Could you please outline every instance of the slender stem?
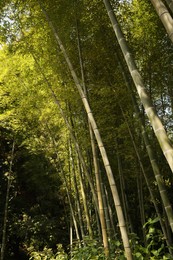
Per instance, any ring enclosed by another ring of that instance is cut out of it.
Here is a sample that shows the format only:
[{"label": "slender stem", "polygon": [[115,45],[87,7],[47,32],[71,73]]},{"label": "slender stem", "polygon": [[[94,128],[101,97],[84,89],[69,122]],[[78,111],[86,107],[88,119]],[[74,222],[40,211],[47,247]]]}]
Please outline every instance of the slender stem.
[{"label": "slender stem", "polygon": [[[134,148],[136,154],[139,162],[140,167],[146,183],[148,189],[150,194],[151,200],[154,206],[156,212],[159,219],[160,225],[165,239],[168,246],[172,245],[171,244],[169,241],[164,223],[158,207],[153,193],[152,188],[149,182],[146,174],[145,171],[140,154],[139,154],[137,146],[135,142],[134,137],[131,130],[128,122],[124,112],[123,109],[120,104],[119,104],[122,114],[126,123],[129,134]],[[165,192],[160,192],[164,207],[165,207],[164,201],[166,200],[162,198],[164,196],[162,195],[167,196],[166,192],[164,188],[164,190]],[[158,185],[159,190],[160,190],[160,186]],[[156,180],[157,182],[157,177]],[[161,189],[163,190],[163,188]]]},{"label": "slender stem", "polygon": [[73,181],[75,194],[77,206],[79,221],[80,227],[83,243],[84,243],[85,236],[83,223],[82,216],[82,212],[80,202],[80,196],[78,188],[76,174],[75,167],[74,158],[72,154],[72,147],[71,142],[69,146],[70,150],[70,157],[71,161],[70,159],[72,165]]},{"label": "slender stem", "polygon": [[43,77],[49,89],[54,100],[56,104],[57,105],[62,117],[63,118],[66,125],[70,133],[72,139],[75,145],[75,147],[79,155],[80,160],[84,169],[84,173],[85,173],[89,183],[93,197],[93,199],[95,203],[97,210],[98,208],[98,202],[97,197],[95,193],[95,189],[93,184],[89,173],[83,156],[82,153],[81,149],[76,137],[72,128],[69,123],[63,110],[61,107],[60,102],[57,97],[50,83],[46,77],[36,58],[33,53],[31,53],[37,65],[39,70]]},{"label": "slender stem", "polygon": [[[76,234],[77,239],[79,246],[80,247],[81,247],[81,243],[80,238],[79,231],[76,219],[74,210],[72,204],[70,193],[67,183],[67,181],[61,162],[59,156],[57,152],[58,148],[57,150],[57,145],[55,140],[52,134],[51,133],[50,129],[47,123],[46,126],[46,127],[48,131],[48,133],[51,139],[53,146],[54,149],[56,153],[57,157],[57,159],[55,159],[55,164],[58,164],[58,166],[60,169],[61,174],[63,181],[64,182],[67,196],[69,202],[71,215],[73,222]],[[72,228],[71,223],[70,224],[70,228]]]},{"label": "slender stem", "polygon": [[[101,178],[100,173],[97,156],[97,150],[94,137],[94,134],[90,123],[88,119],[88,124],[90,136],[92,152],[93,157],[94,169],[96,181],[97,193],[99,210],[100,220],[102,233],[102,237],[104,248],[105,256],[108,257],[109,257],[109,248],[107,232],[106,225],[104,208],[103,201],[103,195],[101,187]],[[87,91],[85,81],[84,65],[83,62],[82,51],[78,25],[77,14],[76,15],[76,23],[77,41],[78,49],[80,65],[81,69],[81,74],[83,86],[83,89],[86,96],[87,96]]]},{"label": "slender stem", "polygon": [[[135,113],[136,113],[137,119],[141,128],[141,131],[144,142],[147,152],[153,171],[158,187],[162,201],[164,207],[170,224],[171,225],[173,217],[173,213],[172,208],[170,201],[166,192],[166,188],[163,182],[161,174],[156,158],[154,150],[151,144],[150,143],[148,135],[145,129],[145,126],[137,103],[136,98],[133,92],[131,85],[125,72],[121,61],[118,55],[116,53],[116,57],[118,61],[119,65],[125,81],[127,89],[130,94],[131,99],[133,104]],[[126,118],[121,105],[119,104],[121,110],[124,118],[126,122],[127,122]],[[163,229],[163,233],[169,244],[169,245],[172,243],[168,241],[166,233],[164,231],[164,227]],[[140,164],[143,173],[145,172],[142,168],[143,168],[142,164],[140,163]],[[127,123],[127,125],[128,129],[129,133],[130,133],[130,129],[128,125]],[[133,139],[134,138],[130,134],[132,141]],[[139,163],[140,161],[140,158],[137,154],[138,157]],[[157,215],[159,211],[156,210]],[[160,215],[160,221],[162,221]],[[161,224],[160,222],[161,226],[162,228],[162,222]],[[136,151],[137,153],[137,148]],[[149,188],[148,184],[147,185]]]},{"label": "slender stem", "polygon": [[1,253],[0,255],[1,257],[0,259],[3,260],[4,260],[5,249],[6,245],[6,239],[7,229],[8,213],[9,200],[11,184],[12,184],[12,169],[14,156],[15,142],[16,141],[13,141],[11,153],[11,157],[10,161],[9,170],[7,178],[7,187],[5,203],[4,216],[3,226],[2,235]]}]

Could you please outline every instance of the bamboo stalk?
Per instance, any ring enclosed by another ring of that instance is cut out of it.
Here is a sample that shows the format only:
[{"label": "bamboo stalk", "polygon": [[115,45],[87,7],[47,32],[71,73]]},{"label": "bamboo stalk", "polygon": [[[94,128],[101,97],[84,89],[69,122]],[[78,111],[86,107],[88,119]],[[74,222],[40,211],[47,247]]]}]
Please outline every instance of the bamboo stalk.
[{"label": "bamboo stalk", "polygon": [[73,79],[81,98],[87,114],[94,133],[96,138],[97,142],[102,158],[107,175],[109,182],[114,201],[114,204],[116,209],[118,220],[120,230],[124,247],[125,253],[128,260],[132,260],[132,254],[131,250],[127,231],[123,213],[119,196],[113,174],[105,148],[98,128],[94,117],[89,104],[86,96],[83,91],[82,87],[71,62],[57,32],[49,17],[47,13],[42,6],[41,2],[38,0],[39,5],[49,24],[50,28],[51,28],[59,46],[63,54],[70,71]]},{"label": "bamboo stalk", "polygon": [[[99,210],[100,222],[101,223],[102,237],[105,255],[107,259],[109,256],[109,248],[107,232],[105,217],[104,207],[103,202],[103,195],[101,187],[101,178],[100,173],[97,156],[97,148],[95,143],[94,134],[90,123],[88,119],[88,123],[90,138],[92,151],[94,168],[96,183],[97,193]],[[81,74],[82,80],[83,90],[87,98],[87,91],[85,81],[85,77],[83,60],[82,53],[80,37],[79,33],[77,15],[76,18],[76,23],[77,41],[78,49],[80,65],[81,69]]]},{"label": "bamboo stalk", "polygon": [[[109,0],[103,0],[115,33],[123,54],[135,85],[139,96],[142,103],[145,109],[145,111],[149,119],[154,131],[161,148],[166,159],[169,165],[172,172],[173,172],[173,148],[171,142],[168,137],[165,130],[163,125],[157,114],[150,98],[147,92],[145,87],[141,76],[138,70],[135,62],[130,51],[122,31],[111,5]],[[173,229],[173,218],[170,223]]]},{"label": "bamboo stalk", "polygon": [[[172,42],[173,42],[173,20],[168,10],[164,4],[161,0],[150,0],[154,7],[157,13],[165,28],[168,34],[168,35]],[[168,1],[170,5],[168,6],[171,8],[173,8],[172,4],[171,2],[173,1]]]}]

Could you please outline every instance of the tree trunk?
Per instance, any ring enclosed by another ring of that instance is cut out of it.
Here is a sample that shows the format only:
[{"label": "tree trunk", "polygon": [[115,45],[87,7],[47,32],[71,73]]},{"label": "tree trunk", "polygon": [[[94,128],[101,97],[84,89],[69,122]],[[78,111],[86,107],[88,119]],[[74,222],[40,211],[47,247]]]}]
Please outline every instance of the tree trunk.
[{"label": "tree trunk", "polygon": [[[134,108],[134,110],[137,116],[137,118],[141,127],[141,129],[142,135],[147,152],[153,170],[160,194],[162,201],[162,203],[165,209],[168,219],[170,226],[173,218],[173,213],[171,204],[167,195],[165,186],[162,180],[162,177],[156,159],[155,153],[153,148],[150,143],[147,132],[146,133],[144,122],[141,116],[141,114],[134,94],[126,74],[125,73],[121,62],[120,59],[117,54],[116,56],[118,60],[120,68],[124,78],[126,85],[127,88],[130,94]],[[127,125],[128,130],[135,150],[143,173],[147,184],[148,190],[150,186],[147,179],[147,176],[145,176],[145,171],[144,171],[142,162],[139,155],[138,150],[134,141],[134,139],[127,121],[123,110],[120,104],[119,104],[121,111]],[[152,189],[149,190],[153,203],[155,203],[155,207],[157,214],[161,214],[157,210],[157,205],[155,201],[154,197],[152,194]],[[159,216],[161,227],[163,222],[160,215],[160,218]],[[164,228],[162,228],[162,229],[166,239],[167,237],[165,231],[164,233]]]},{"label": "tree trunk", "polygon": [[81,189],[81,193],[83,201],[84,208],[85,214],[87,225],[87,227],[89,234],[90,239],[93,239],[93,234],[91,226],[89,212],[87,202],[86,194],[83,183],[82,173],[80,163],[80,158],[78,161],[78,166],[79,180]]},{"label": "tree trunk", "polygon": [[120,183],[121,193],[123,208],[126,221],[128,227],[130,225],[129,218],[128,220],[128,215],[126,205],[125,192],[123,182],[124,184],[124,180],[123,180],[124,178],[122,170],[121,160],[119,154],[117,140],[116,142],[117,156],[118,168]]},{"label": "tree trunk", "polygon": [[95,143],[93,132],[91,128],[89,128],[90,132],[91,142],[93,156],[94,168],[96,181],[97,193],[98,199],[99,211],[101,226],[103,242],[105,255],[107,258],[109,255],[109,249],[107,233],[105,218],[104,208],[103,203],[103,196],[101,186],[101,181],[99,168],[97,158],[96,148]]},{"label": "tree trunk", "polygon": [[118,147],[118,143],[116,139],[117,158],[118,164],[118,169],[120,181],[120,185],[122,197],[124,212],[126,219],[127,224],[128,222],[128,228],[129,226],[130,233],[134,233],[134,230],[133,225],[131,219],[131,217],[129,213],[129,205],[126,192],[124,191],[126,190],[125,186],[125,182],[124,177],[122,166],[122,161],[120,157]]},{"label": "tree trunk", "polygon": [[[165,156],[170,167],[173,173],[173,148],[171,142],[168,137],[162,123],[159,118],[155,110],[143,83],[143,81],[140,74],[138,70],[135,62],[130,52],[127,44],[116,17],[114,13],[110,4],[109,0],[103,0],[113,27],[114,30],[118,41],[123,53],[125,59],[132,77],[138,93],[141,101],[145,109],[145,111],[149,119],[154,131],[159,143],[164,155]],[[173,225],[173,218],[171,221],[171,225]]]},{"label": "tree trunk", "polygon": [[106,201],[106,202],[108,209],[109,217],[111,224],[111,225],[113,232],[114,239],[116,238],[117,232],[116,228],[115,227],[115,221],[113,217],[113,215],[112,208],[111,208],[109,199],[107,190],[105,185],[103,183],[102,185],[104,190]]},{"label": "tree trunk", "polygon": [[[67,180],[62,167],[60,162],[59,157],[57,153],[56,143],[54,140],[55,150],[55,151],[57,155],[57,160],[60,166],[61,175],[63,180],[63,182],[65,185],[66,192],[70,208],[70,211],[73,222],[76,235],[78,245],[80,246],[78,247],[81,247],[81,243],[79,231],[77,222],[74,209],[73,210],[73,206],[72,203],[69,189],[67,184]],[[72,226],[70,222],[71,231],[72,233]],[[55,162],[56,164],[56,159]]]},{"label": "tree trunk", "polygon": [[142,179],[141,172],[141,168],[139,168],[139,174],[137,176],[137,185],[138,195],[139,207],[141,219],[142,229],[143,234],[143,238],[145,246],[146,246],[146,228],[145,230],[144,224],[146,223],[145,218],[144,202],[143,195]]},{"label": "tree trunk", "polygon": [[[88,119],[88,124],[90,136],[91,144],[93,159],[94,169],[96,181],[97,194],[98,200],[99,212],[101,227],[102,233],[102,237],[105,255],[107,259],[109,256],[109,248],[107,232],[105,219],[105,215],[103,201],[103,195],[101,187],[101,176],[99,167],[98,163],[97,154],[97,148],[95,143],[94,134],[90,123]],[[83,90],[87,98],[87,91],[85,81],[85,77],[83,61],[81,46],[80,37],[79,33],[77,16],[76,14],[76,25],[77,39],[79,58],[81,70],[81,74],[83,86]]]},{"label": "tree trunk", "polygon": [[[167,244],[169,247],[171,244],[171,243],[168,236],[167,235],[166,229],[163,221],[158,207],[154,196],[152,190],[152,188],[149,182],[142,162],[141,157],[138,151],[134,138],[127,120],[123,111],[122,107],[119,105],[123,116],[126,123],[129,134],[131,138],[132,143],[138,159],[140,167],[146,183],[147,187],[149,191],[150,195],[152,201],[156,212],[160,222],[161,228]],[[165,187],[163,187],[159,185],[160,181],[159,180],[158,187],[164,208],[166,208],[165,199],[164,197],[166,197],[166,202],[168,199],[168,202],[171,208],[171,205],[167,196]],[[159,174],[159,176],[155,176],[156,180],[157,183],[159,177],[160,178],[161,178],[160,174],[160,170],[158,173],[159,168],[157,167],[156,169],[154,166],[153,170],[154,174]],[[151,147],[148,143],[148,148],[149,146],[151,151],[148,151],[149,157],[151,161],[153,157],[152,158],[153,152]],[[145,131],[145,135],[147,136],[143,136],[146,145],[149,140]],[[169,214],[169,210],[166,212],[168,216]],[[157,165],[156,161],[155,164]],[[152,166],[152,163],[151,164]]]},{"label": "tree trunk", "polygon": [[70,161],[72,165],[73,181],[75,194],[77,207],[78,214],[80,227],[82,239],[84,243],[85,237],[83,222],[82,217],[82,212],[80,202],[80,197],[79,193],[78,188],[76,177],[76,173],[74,163],[74,159],[72,155],[72,151],[71,144],[69,145],[70,147],[70,156],[71,160]]},{"label": "tree trunk", "polygon": [[72,223],[73,223],[71,215],[70,216],[70,259],[72,259],[73,243],[73,227]]},{"label": "tree trunk", "polygon": [[[153,5],[157,13],[165,28],[167,32],[169,37],[173,43],[173,20],[168,10],[164,4],[161,0],[151,0],[151,2]],[[171,5],[170,6],[171,8]]]},{"label": "tree trunk", "polygon": [[101,180],[101,185],[102,195],[103,203],[105,218],[106,225],[107,235],[110,240],[112,237],[112,229],[111,224],[110,217],[109,213],[107,200],[105,192],[105,188],[102,178],[102,177],[100,174]]}]

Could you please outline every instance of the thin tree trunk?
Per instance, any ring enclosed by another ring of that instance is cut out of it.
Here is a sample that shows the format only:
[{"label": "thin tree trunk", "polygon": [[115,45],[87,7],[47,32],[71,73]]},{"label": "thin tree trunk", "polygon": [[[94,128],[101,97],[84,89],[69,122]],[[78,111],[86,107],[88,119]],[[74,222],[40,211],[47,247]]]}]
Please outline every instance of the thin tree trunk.
[{"label": "thin tree trunk", "polygon": [[97,197],[95,191],[94,185],[93,184],[89,173],[87,169],[86,162],[85,164],[84,158],[82,154],[81,149],[77,140],[74,133],[72,128],[68,122],[68,121],[60,105],[60,103],[52,89],[51,88],[52,95],[55,101],[58,106],[60,112],[65,122],[67,127],[70,132],[70,134],[75,146],[75,148],[79,156],[81,164],[82,164],[84,171],[85,174],[89,183],[90,187],[93,197],[93,199],[98,210],[98,202]]},{"label": "thin tree trunk", "polygon": [[[98,200],[99,211],[102,234],[102,237],[105,255],[107,257],[109,257],[109,248],[107,232],[106,228],[105,215],[103,201],[103,195],[101,185],[101,180],[100,171],[98,163],[97,154],[97,150],[94,137],[94,134],[90,123],[88,119],[88,124],[90,136],[91,144],[93,159],[94,169],[96,181],[97,194]],[[82,53],[81,46],[80,37],[79,33],[77,15],[76,17],[76,24],[77,40],[79,56],[80,65],[81,69],[81,73],[83,86],[83,90],[87,98],[87,92],[85,82],[85,75],[84,70]]]},{"label": "thin tree trunk", "polygon": [[103,242],[105,255],[107,258],[109,255],[109,247],[107,233],[105,218],[104,208],[103,201],[103,196],[101,186],[100,173],[98,165],[96,149],[94,137],[93,132],[91,128],[92,127],[89,127],[90,133],[91,143],[93,156],[94,168],[96,181],[97,193],[98,199],[99,211],[101,226]]},{"label": "thin tree trunk", "polygon": [[89,234],[90,239],[93,239],[93,234],[91,225],[90,220],[89,212],[87,203],[87,199],[86,194],[83,183],[82,173],[80,163],[80,159],[78,159],[78,168],[79,180],[81,189],[81,193],[83,201],[84,208],[85,214],[87,225],[87,227]]},{"label": "thin tree trunk", "polygon": [[[173,79],[170,85],[170,82],[168,88],[168,93],[170,98],[171,108],[171,114],[173,119]],[[171,74],[171,78],[172,80],[172,76]]]},{"label": "thin tree trunk", "polygon": [[[124,71],[123,66],[118,55],[116,53],[116,57],[119,63],[120,68],[124,78],[126,85],[127,88],[130,94],[131,98],[137,118],[141,127],[141,129],[142,135],[147,152],[153,170],[160,194],[162,201],[162,203],[165,209],[169,222],[170,224],[173,217],[172,207],[167,195],[166,188],[163,182],[159,167],[158,166],[153,148],[150,143],[147,132],[146,132],[144,123],[145,123],[142,118],[141,115],[136,99],[126,74]],[[145,176],[145,170],[144,170],[142,162],[139,155],[138,150],[135,144],[134,139],[129,126],[122,108],[120,104],[119,105],[123,116],[127,125],[128,130],[135,150],[143,173],[147,184],[148,190],[150,186],[148,182],[147,176]],[[149,191],[157,213],[158,214],[160,215],[159,220],[160,218],[160,224],[164,226],[161,216],[158,209],[156,202],[154,203],[155,199],[153,194],[152,196],[152,190],[151,187]],[[165,228],[163,227],[162,230],[165,237],[167,239]],[[168,238],[167,242],[169,246],[172,244],[170,243]]]},{"label": "thin tree trunk", "polygon": [[[150,0],[154,7],[157,13],[165,28],[168,34],[168,35],[172,42],[173,42],[173,20],[169,12],[164,3],[160,0]],[[171,2],[170,0],[169,2]],[[171,8],[171,5],[170,6]]]},{"label": "thin tree trunk", "polygon": [[48,132],[52,141],[53,146],[57,156],[57,159],[55,159],[55,164],[56,166],[58,162],[59,164],[59,166],[62,178],[65,185],[65,189],[66,189],[67,196],[69,203],[71,215],[73,222],[76,234],[77,239],[79,246],[80,247],[81,247],[81,243],[80,238],[79,231],[75,215],[72,204],[70,194],[67,183],[66,177],[63,170],[59,156],[57,152],[58,148],[57,150],[57,145],[55,140],[51,133],[51,132],[48,125],[46,123],[46,126],[48,130]]},{"label": "thin tree trunk", "polygon": [[105,191],[103,180],[102,181],[102,176],[100,176],[101,178],[101,186],[102,194],[103,204],[105,217],[106,225],[107,235],[110,240],[112,236],[112,234],[111,229],[112,231],[111,224],[109,213],[107,202]]},{"label": "thin tree trunk", "polygon": [[93,184],[89,173],[87,169],[86,162],[85,164],[84,158],[82,154],[81,149],[77,140],[75,136],[74,132],[67,119],[64,113],[64,112],[61,107],[60,102],[56,96],[49,81],[47,79],[36,58],[33,54],[34,53],[31,53],[37,65],[39,70],[43,77],[48,87],[55,102],[58,107],[59,110],[62,117],[63,118],[66,125],[70,133],[72,139],[74,143],[76,151],[77,151],[80,159],[80,161],[83,167],[84,171],[85,174],[88,180],[92,194],[94,202],[96,206],[96,207],[98,211],[98,202],[97,197],[95,191],[94,185]]},{"label": "thin tree trunk", "polygon": [[116,238],[117,232],[115,226],[115,222],[113,217],[112,208],[111,208],[108,196],[108,193],[105,185],[103,183],[102,185],[104,190],[106,201],[107,206],[108,208],[109,216],[111,224],[112,230],[113,228],[114,240]]},{"label": "thin tree trunk", "polygon": [[[149,119],[154,131],[159,143],[165,157],[173,173],[173,148],[164,128],[162,123],[159,118],[157,114],[149,96],[143,83],[142,77],[141,76],[138,70],[135,62],[131,54],[128,46],[125,39],[112,8],[110,3],[109,0],[103,0],[115,33],[118,41],[123,53],[125,59],[132,77],[138,93],[141,101],[145,109],[145,111]],[[171,225],[173,226],[173,218],[171,221]]]},{"label": "thin tree trunk", "polygon": [[[67,183],[66,177],[63,170],[60,160],[60,159],[57,152],[57,145],[55,140],[51,133],[48,125],[46,125],[47,128],[53,144],[53,146],[57,155],[57,159],[55,159],[55,164],[59,163],[60,170],[63,181],[63,182],[65,185],[66,192],[69,203],[71,215],[73,222],[76,234],[76,236],[79,247],[81,247],[81,244],[79,231],[76,219],[75,214],[71,200],[71,198],[69,190]],[[71,225],[70,227],[72,228]]]},{"label": "thin tree trunk", "polygon": [[143,195],[142,180],[141,171],[141,167],[139,170],[139,174],[137,176],[137,185],[138,195],[139,207],[141,219],[142,229],[144,242],[146,247],[146,230],[144,226],[145,222],[146,224],[145,217],[144,202]]},{"label": "thin tree trunk", "polygon": [[123,175],[122,164],[121,159],[119,155],[118,146],[117,140],[116,139],[117,155],[118,167],[120,182],[121,191],[123,204],[125,217],[126,217],[126,221],[128,224],[128,230],[130,226],[130,232],[133,233],[134,233],[134,230],[133,225],[131,219],[131,217],[129,213],[129,206],[127,196],[125,190],[126,190],[125,186],[124,173]]},{"label": "thin tree trunk", "polygon": [[11,153],[11,156],[9,168],[9,172],[7,178],[7,188],[5,202],[4,217],[3,226],[2,235],[2,239],[0,259],[3,260],[4,260],[5,249],[6,245],[7,228],[8,214],[9,198],[10,194],[10,190],[12,182],[12,168],[14,156],[15,141],[13,141]]},{"label": "thin tree trunk", "polygon": [[169,252],[171,255],[172,257],[173,255],[173,246],[172,248],[173,243],[173,239],[172,234],[169,223],[166,213],[164,206],[163,209],[163,214],[164,222],[165,226],[168,239],[169,243],[170,244],[166,244],[168,245]]},{"label": "thin tree trunk", "polygon": [[95,135],[102,158],[107,175],[112,193],[116,210],[118,219],[119,226],[125,251],[126,256],[128,260],[132,259],[132,254],[130,246],[129,241],[128,235],[126,227],[123,213],[120,201],[118,192],[110,164],[108,158],[107,154],[100,135],[99,131],[92,112],[90,107],[86,96],[83,91],[82,87],[71,62],[61,41],[59,37],[55,28],[50,20],[48,15],[47,13],[42,6],[40,0],[38,0],[40,6],[48,22],[50,27],[52,30],[66,61],[70,71],[75,84],[77,88],[83,103],[90,122]]},{"label": "thin tree trunk", "polygon": [[78,243],[81,248],[81,243],[80,238],[79,231],[75,215],[72,204],[70,194],[68,188],[66,179],[65,175],[63,171],[61,171],[62,175],[63,175],[63,179],[65,184],[65,187],[69,203],[70,207],[71,214],[73,221],[75,229],[77,240]]},{"label": "thin tree trunk", "polygon": [[[72,155],[72,151],[71,144],[70,145],[70,156],[71,160],[70,160],[72,164],[72,165],[73,181],[75,194],[77,206],[78,215],[79,217],[79,221],[81,233],[82,239],[84,244],[85,236],[83,223],[82,216],[82,212],[80,202],[80,198],[78,188],[76,177],[76,173],[74,163],[74,159]],[[90,223],[89,224],[90,226]]]},{"label": "thin tree trunk", "polygon": [[[172,171],[173,171],[173,149],[171,145],[170,141],[167,136],[164,128],[153,107],[150,99],[147,93],[143,84],[142,79],[136,67],[136,65],[130,53],[126,42],[122,32],[118,24],[116,17],[108,0],[104,0],[104,2],[111,20],[115,32],[120,45],[124,55],[126,61],[135,84],[139,95],[152,125],[156,136],[160,144],[162,150],[165,156]],[[161,196],[169,221],[172,230],[173,232],[173,213],[171,205],[167,196],[162,177],[160,176],[160,172],[157,164],[155,158],[153,151],[149,143],[149,141],[145,131],[144,126],[142,132],[145,143],[150,160],[155,176],[159,189]]]},{"label": "thin tree trunk", "polygon": [[72,259],[73,243],[73,227],[72,223],[73,223],[71,215],[70,216],[70,259]]},{"label": "thin tree trunk", "polygon": [[173,0],[165,0],[172,13],[173,15]]},{"label": "thin tree trunk", "polygon": [[[96,210],[96,207],[95,209],[96,217],[97,228],[98,232],[98,238],[99,242],[103,242],[102,234],[100,220],[99,212]],[[94,206],[95,208],[95,204]]]},{"label": "thin tree trunk", "polygon": [[[72,219],[74,226],[76,234],[77,242],[78,240],[79,247],[81,247],[81,243],[80,239],[79,230],[78,228],[76,219],[72,204],[71,200],[70,193],[67,183],[66,177],[64,173],[63,169],[59,156],[57,152],[58,148],[57,149],[57,144],[55,140],[47,123],[47,121],[45,124],[48,135],[49,135],[53,145],[54,150],[58,158],[54,159],[55,166],[57,169],[57,164],[60,171],[63,182],[64,184],[65,182],[65,188],[66,192],[70,207],[70,224],[69,228],[70,232],[70,240],[72,243],[72,236],[73,238],[72,232],[71,234],[73,228],[71,222]],[[70,171],[70,164],[68,170]],[[70,242],[70,246],[71,248],[71,244]]]},{"label": "thin tree trunk", "polygon": [[[127,211],[128,221],[129,221],[130,229],[131,233],[134,233],[134,229],[130,214],[129,215],[130,209],[130,208],[128,200],[128,194],[127,196],[126,191],[124,195],[125,199],[125,203]],[[123,173],[121,177],[122,177],[122,187],[124,191],[126,190],[125,181]]]},{"label": "thin tree trunk", "polygon": [[[84,188],[82,175],[81,172],[80,162],[80,158],[78,157],[78,165],[79,173],[78,171],[79,176],[79,180],[81,189],[81,192],[83,200],[85,215],[86,216],[87,230],[88,230],[90,239],[93,239],[93,234],[91,225],[90,220],[88,207],[86,195],[85,196],[86,192],[85,191],[86,189]],[[71,129],[74,129],[74,124],[72,118],[73,117],[70,117],[71,127],[70,125]],[[72,157],[73,169],[74,167],[74,158]],[[75,133],[73,133],[75,138],[76,138]],[[70,148],[72,152],[72,145]],[[79,156],[79,154],[77,150],[77,155]]]},{"label": "thin tree trunk", "polygon": [[126,219],[126,223],[128,223],[127,226],[129,226],[130,222],[129,224],[127,209],[126,207],[125,194],[123,182],[123,178],[122,174],[123,175],[121,162],[118,149],[117,141],[116,141],[117,157],[118,165],[118,169],[120,182],[121,194],[123,207],[124,211],[125,219]]},{"label": "thin tree trunk", "polygon": [[[168,246],[171,246],[171,242],[170,242],[168,237],[167,234],[164,223],[163,221],[158,207],[154,196],[152,190],[152,188],[149,182],[146,174],[145,171],[141,158],[140,153],[139,155],[138,149],[135,142],[134,138],[127,120],[123,110],[121,106],[119,105],[123,116],[126,123],[129,134],[131,138],[132,143],[138,159],[140,167],[149,191],[150,195],[152,201],[156,212],[159,219],[159,220],[164,237]],[[163,190],[163,187],[160,187],[159,183],[158,186],[160,193],[162,199],[162,195],[167,197],[165,186]],[[155,172],[156,169],[154,168],[153,170],[155,174],[157,173],[160,175],[160,172],[157,171]],[[159,175],[156,179],[157,182],[159,180],[157,179],[162,177],[161,176],[159,177]],[[165,209],[164,199],[163,198],[162,201]],[[147,141],[149,139],[145,137],[144,140],[145,141]],[[150,147],[150,148],[152,152],[152,149],[150,145],[147,146]],[[151,155],[151,153],[149,153],[149,158]],[[167,211],[166,213],[168,213]],[[147,137],[147,134],[146,135]],[[158,170],[158,167],[157,168]],[[159,182],[160,184],[160,181]]]}]

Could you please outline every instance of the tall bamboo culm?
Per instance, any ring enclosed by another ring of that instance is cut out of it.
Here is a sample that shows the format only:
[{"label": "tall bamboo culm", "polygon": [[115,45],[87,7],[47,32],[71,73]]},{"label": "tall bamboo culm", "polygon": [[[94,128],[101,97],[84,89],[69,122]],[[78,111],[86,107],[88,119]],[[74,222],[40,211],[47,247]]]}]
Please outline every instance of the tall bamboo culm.
[{"label": "tall bamboo culm", "polygon": [[[173,42],[173,20],[170,14],[168,9],[166,7],[164,3],[160,0],[150,0],[154,7],[157,13],[165,28],[168,34],[168,35],[172,42]],[[170,8],[172,8],[172,5],[170,5]],[[168,1],[171,2],[173,1]]]},{"label": "tall bamboo culm", "polygon": [[130,247],[128,235],[125,223],[124,216],[121,205],[118,192],[116,185],[111,167],[108,159],[107,154],[100,135],[99,131],[92,112],[85,94],[84,93],[82,87],[71,62],[63,45],[58,34],[47,13],[44,9],[41,3],[42,2],[38,0],[39,6],[40,4],[41,9],[47,20],[51,29],[52,29],[54,36],[63,54],[70,71],[73,79],[81,98],[87,114],[94,133],[102,158],[107,175],[109,182],[114,201],[115,206],[118,219],[118,222],[121,234],[123,244],[127,260],[128,259],[129,260],[133,259],[132,256],[131,248]]},{"label": "tall bamboo culm", "polygon": [[[157,114],[150,98],[147,92],[145,87],[141,76],[138,70],[135,62],[133,58],[121,29],[111,5],[109,0],[103,0],[115,33],[128,67],[133,80],[135,85],[141,101],[145,109],[145,111],[149,119],[159,143],[165,157],[173,173],[173,148],[171,143],[167,135],[163,125]],[[173,226],[173,220],[172,222],[171,220],[172,224]]]},{"label": "tall bamboo culm", "polygon": [[[106,225],[105,214],[103,200],[103,195],[101,187],[101,176],[99,167],[98,163],[97,152],[97,147],[95,143],[94,133],[93,132],[92,127],[88,118],[88,125],[90,137],[92,152],[94,169],[96,182],[96,186],[98,201],[99,211],[100,221],[102,233],[102,238],[104,249],[105,256],[108,258],[109,256],[109,250],[108,237]],[[77,15],[77,12],[75,12],[76,30],[77,36],[77,41],[79,57],[80,66],[81,70],[81,74],[83,89],[84,93],[88,99],[86,84],[85,83],[85,75],[83,59],[81,44],[79,30]],[[76,11],[76,5],[75,7],[75,11]]]},{"label": "tall bamboo culm", "polygon": [[[145,129],[145,127],[137,102],[130,83],[128,78],[124,70],[123,65],[119,57],[118,53],[117,52],[116,56],[120,68],[128,91],[130,95],[137,118],[138,121],[141,128],[142,135],[146,149],[149,158],[158,187],[162,201],[163,206],[165,209],[166,214],[169,222],[172,221],[173,217],[173,212],[171,204],[167,194],[165,185],[164,184],[156,158],[156,156],[153,148],[151,144],[147,133]],[[170,246],[171,242],[167,236],[165,232],[165,228],[163,226],[163,222],[161,216],[157,207],[156,203],[154,203],[155,199],[152,195],[151,188],[149,188],[149,183],[146,177],[145,176],[145,172],[139,156],[137,148],[135,150],[137,154],[138,159],[147,184],[147,186],[149,189],[152,200],[159,218],[160,222],[163,232],[164,235],[168,245]],[[119,104],[123,116],[125,121],[126,121],[127,127],[133,143],[135,149],[136,144],[133,142],[133,138],[124,113],[122,106]]]}]

